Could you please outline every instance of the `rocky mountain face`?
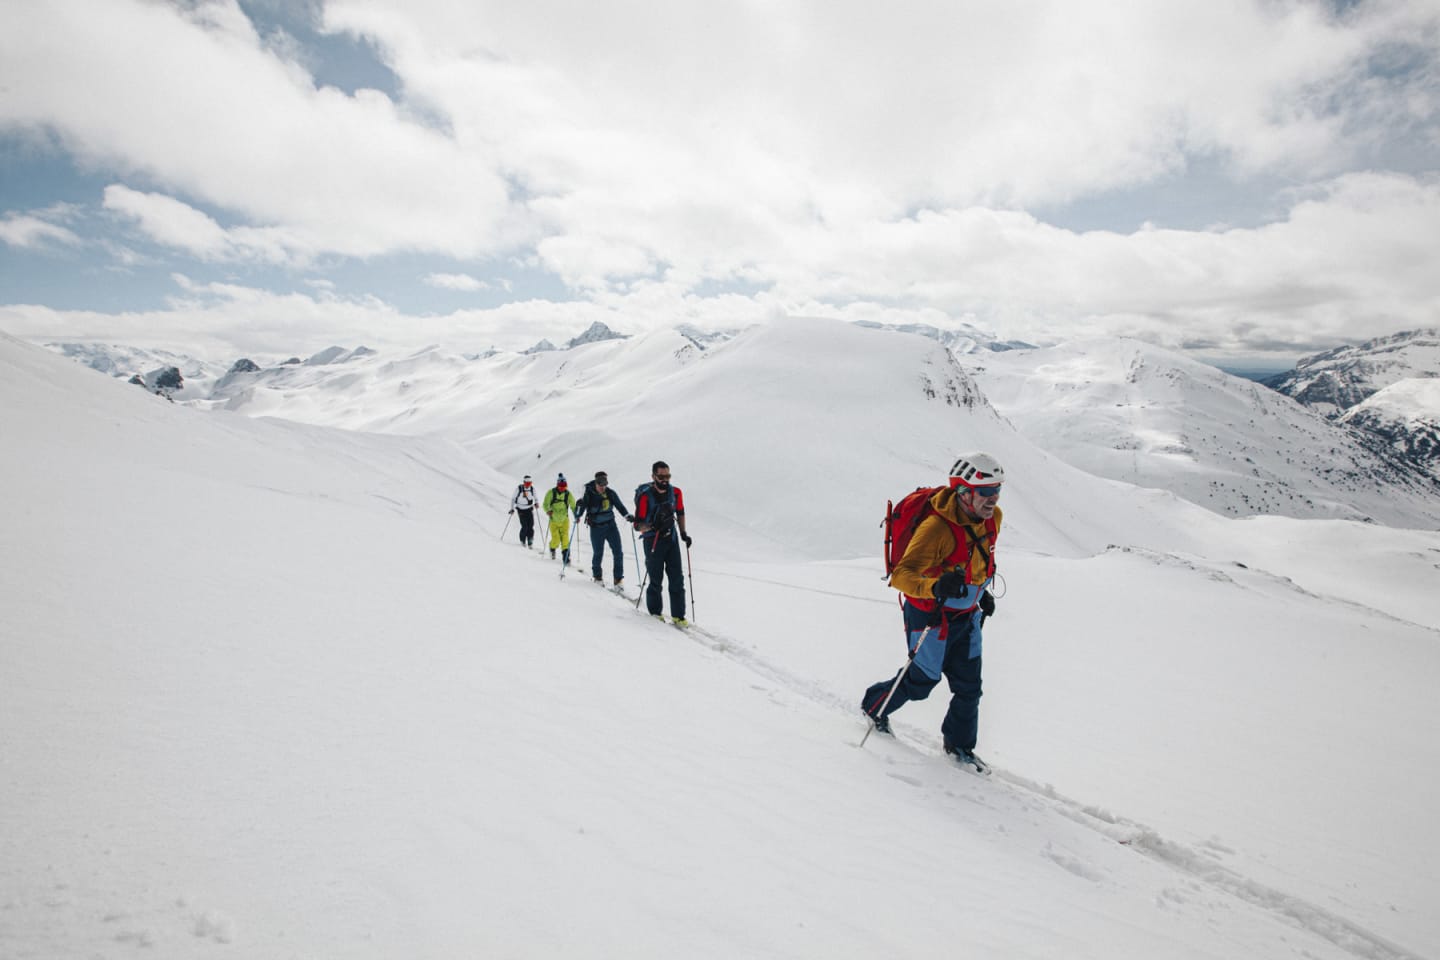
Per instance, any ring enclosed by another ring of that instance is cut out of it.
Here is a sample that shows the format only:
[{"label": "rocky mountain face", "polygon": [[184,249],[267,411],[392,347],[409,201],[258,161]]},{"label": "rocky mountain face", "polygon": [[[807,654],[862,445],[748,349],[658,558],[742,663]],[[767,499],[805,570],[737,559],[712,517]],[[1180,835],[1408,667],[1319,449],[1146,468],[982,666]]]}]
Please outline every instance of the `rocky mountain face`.
[{"label": "rocky mountain face", "polygon": [[629,335],[616,332],[602,322],[595,321],[586,331],[571,339],[562,347],[557,347],[547,339],[543,339],[522,353],[528,355],[563,350],[569,350],[586,344],[616,340],[627,339]]},{"label": "rocky mountain face", "polygon": [[586,331],[570,340],[567,344],[567,349],[586,344],[591,343],[617,339],[625,339],[628,335],[615,332],[602,322],[596,321]]},{"label": "rocky mountain face", "polygon": [[961,359],[976,366],[976,378],[991,403],[1031,441],[1086,472],[1140,486],[1165,490],[1226,516],[1272,515],[1370,520],[1397,526],[1432,529],[1440,522],[1440,484],[1384,445],[1365,441],[1359,431],[1327,419],[1259,385],[1172,352],[1140,341],[1103,338],[1032,350],[967,355]]},{"label": "rocky mountain face", "polygon": [[1328,351],[1300,360],[1293,371],[1265,380],[1265,384],[1349,428],[1370,448],[1397,456],[1433,476],[1440,476],[1440,455],[1437,451],[1437,435],[1440,431],[1440,328],[1404,332]]},{"label": "rocky mountain face", "polygon": [[124,379],[157,394],[176,401],[187,401],[206,397],[220,375],[220,368],[216,365],[193,357],[164,350],[88,342],[54,342],[45,344],[47,348],[88,367],[111,376]]},{"label": "rocky mountain face", "polygon": [[1294,370],[1265,380],[1266,385],[1333,419],[1337,418],[1378,391],[1403,380],[1440,377],[1440,328],[1404,332],[1324,352],[1298,361]]},{"label": "rocky mountain face", "polygon": [[1396,454],[1418,465],[1440,479],[1440,377],[1408,378],[1386,387],[1352,407],[1339,417],[1338,421],[1381,443]]}]

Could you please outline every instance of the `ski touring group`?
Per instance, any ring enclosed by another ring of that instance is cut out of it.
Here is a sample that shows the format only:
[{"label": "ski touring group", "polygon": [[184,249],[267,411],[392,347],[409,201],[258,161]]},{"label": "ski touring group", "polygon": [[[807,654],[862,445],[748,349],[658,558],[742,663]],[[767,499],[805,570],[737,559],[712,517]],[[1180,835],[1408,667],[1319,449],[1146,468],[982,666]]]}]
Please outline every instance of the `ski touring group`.
[{"label": "ski touring group", "polygon": [[[884,561],[889,584],[899,591],[907,657],[896,674],[869,685],[859,703],[868,725],[862,745],[872,732],[893,736],[889,717],[910,701],[926,699],[943,678],[952,695],[941,726],[944,753],[958,764],[982,775],[991,770],[975,753],[978,736],[984,623],[994,614],[995,546],[1003,517],[998,503],[1005,472],[994,456],[981,452],[960,455],[952,466],[947,485],[919,488],[886,507]],[[530,475],[525,476],[513,496],[510,513],[520,516],[520,543],[534,548],[534,510],[543,510],[549,521],[549,556],[570,564],[571,518],[590,527],[593,580],[603,585],[603,552],[608,543],[612,556],[612,587],[620,593],[624,580],[624,556],[616,512],[630,524],[644,546],[643,598],[650,614],[663,619],[662,580],[667,582],[672,623],[688,627],[680,545],[684,543],[687,567],[692,539],[686,530],[683,493],[671,483],[670,466],[659,460],[652,467],[651,481],[635,489],[633,514],[610,489],[606,472],[598,472],[578,499],[570,493],[563,472],[543,498],[537,498]]]},{"label": "ski touring group", "polygon": [[612,590],[624,594],[624,549],[616,513],[632,526],[632,542],[637,534],[644,553],[644,576],[640,590],[650,615],[663,619],[665,586],[668,590],[671,623],[680,627],[690,626],[686,616],[686,592],[680,545],[684,544],[688,566],[688,551],[693,541],[687,531],[683,491],[671,483],[671,468],[663,460],[653,463],[650,482],[638,486],[633,495],[634,512],[627,508],[622,497],[611,490],[607,471],[599,471],[586,483],[579,498],[569,491],[565,474],[559,473],[555,485],[538,499],[531,476],[525,475],[512,497],[510,513],[520,518],[520,543],[534,550],[536,510],[542,510],[548,521],[548,546],[550,557],[561,561],[561,577],[571,562],[572,516],[577,528],[581,519],[588,528],[592,550],[591,570],[593,582],[603,585],[604,550],[608,544],[612,559]]}]

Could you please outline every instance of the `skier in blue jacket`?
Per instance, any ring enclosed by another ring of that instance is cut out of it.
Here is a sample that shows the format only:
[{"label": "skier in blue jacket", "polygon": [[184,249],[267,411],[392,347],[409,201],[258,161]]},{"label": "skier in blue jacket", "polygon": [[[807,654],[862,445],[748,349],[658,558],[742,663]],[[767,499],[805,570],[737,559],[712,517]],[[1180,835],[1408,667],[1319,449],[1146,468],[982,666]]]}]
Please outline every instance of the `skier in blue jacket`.
[{"label": "skier in blue jacket", "polygon": [[613,559],[613,585],[618,587],[622,586],[624,575],[624,557],[622,540],[614,514],[616,510],[632,525],[635,521],[619,496],[610,491],[606,471],[598,471],[592,481],[587,482],[575,509],[575,517],[578,522],[582,517],[589,528],[592,547],[592,575],[595,583],[602,584],[602,564],[605,544],[609,543]]}]

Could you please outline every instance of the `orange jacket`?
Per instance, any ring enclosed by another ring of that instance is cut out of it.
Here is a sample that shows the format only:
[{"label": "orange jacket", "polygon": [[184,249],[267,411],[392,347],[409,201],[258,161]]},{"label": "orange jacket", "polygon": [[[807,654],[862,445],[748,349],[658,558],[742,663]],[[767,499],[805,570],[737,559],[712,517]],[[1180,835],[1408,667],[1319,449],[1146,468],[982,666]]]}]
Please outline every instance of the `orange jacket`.
[{"label": "orange jacket", "polygon": [[[923,519],[891,575],[890,584],[908,596],[933,602],[932,589],[939,576],[946,571],[944,566],[947,559],[959,549],[952,523],[967,531],[971,546],[968,559],[969,575],[966,580],[977,586],[983,585],[990,576],[985,554],[973,545],[977,542],[993,555],[994,547],[986,528],[986,521],[971,517],[962,510],[955,488],[946,488],[937,492],[930,501],[934,513]],[[993,519],[997,535],[1002,519],[1002,512],[997,506]],[[963,555],[955,568],[963,570],[966,561]]]}]

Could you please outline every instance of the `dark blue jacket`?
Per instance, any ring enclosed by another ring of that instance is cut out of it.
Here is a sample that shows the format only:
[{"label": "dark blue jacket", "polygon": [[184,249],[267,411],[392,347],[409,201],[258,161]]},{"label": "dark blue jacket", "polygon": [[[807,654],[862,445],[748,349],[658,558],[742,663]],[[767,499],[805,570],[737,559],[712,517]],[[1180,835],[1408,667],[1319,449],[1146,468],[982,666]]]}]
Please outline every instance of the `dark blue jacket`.
[{"label": "dark blue jacket", "polygon": [[602,525],[614,522],[613,510],[617,510],[628,519],[632,516],[619,497],[609,487],[603,493],[597,488],[593,480],[585,484],[583,494],[576,507],[575,515],[577,519],[588,512],[591,525]]}]

